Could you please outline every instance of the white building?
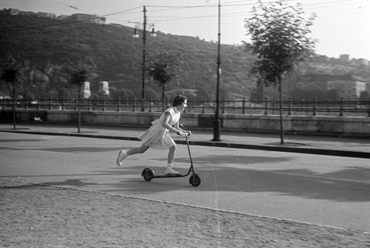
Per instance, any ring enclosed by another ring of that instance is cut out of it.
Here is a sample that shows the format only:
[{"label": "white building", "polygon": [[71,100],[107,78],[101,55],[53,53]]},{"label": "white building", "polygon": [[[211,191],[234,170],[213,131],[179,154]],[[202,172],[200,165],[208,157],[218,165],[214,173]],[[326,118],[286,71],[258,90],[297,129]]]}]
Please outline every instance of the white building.
[{"label": "white building", "polygon": [[99,92],[101,92],[105,95],[109,95],[110,94],[109,89],[109,83],[105,81],[101,81],[100,83],[99,81]]},{"label": "white building", "polygon": [[84,99],[90,98],[91,94],[90,87],[90,83],[88,82],[84,82],[83,87],[82,94]]}]

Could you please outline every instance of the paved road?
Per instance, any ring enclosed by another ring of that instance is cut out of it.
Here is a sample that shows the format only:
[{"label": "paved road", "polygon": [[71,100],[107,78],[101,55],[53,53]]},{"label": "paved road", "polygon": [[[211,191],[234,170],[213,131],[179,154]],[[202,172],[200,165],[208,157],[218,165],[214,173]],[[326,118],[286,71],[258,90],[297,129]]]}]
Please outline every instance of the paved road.
[{"label": "paved road", "polygon": [[[188,178],[174,179],[154,179],[149,183],[144,181],[140,176],[142,169],[149,166],[159,173],[165,169],[166,153],[150,150],[142,156],[133,156],[126,160],[124,166],[119,167],[114,164],[118,149],[139,145],[137,141],[78,137],[69,134],[75,134],[75,127],[71,127],[74,131],[70,132],[60,127],[59,132],[68,136],[60,136],[51,135],[50,129],[33,126],[23,127],[22,133],[0,132],[0,178],[25,180],[38,183],[96,191],[206,207],[222,210],[241,212],[251,214],[346,228],[354,228],[369,232],[370,228],[370,168],[368,159],[296,153],[279,152],[256,149],[227,149],[215,146],[193,144],[191,148],[197,172],[201,176],[202,184],[196,188],[188,185]],[[183,172],[187,170],[189,163],[186,146],[180,144],[177,156],[177,168]],[[95,129],[85,129],[85,134],[96,135],[102,132]],[[45,133],[40,135],[31,135],[23,132],[41,133]],[[351,144],[361,144],[356,140],[351,140]],[[104,134],[114,131],[103,129]],[[2,126],[3,130],[8,131],[8,127]],[[365,139],[362,147],[366,147]],[[139,130],[132,130],[133,134]],[[198,136],[198,143],[202,142]]]},{"label": "paved road", "polygon": [[[311,154],[318,154],[351,157],[366,158],[370,158],[370,140],[367,138],[360,138],[332,137],[312,135],[284,135],[284,145],[281,145],[279,134],[267,134],[240,132],[236,133],[222,132],[221,137],[222,141],[218,142],[210,142],[213,138],[213,133],[206,130],[192,130],[194,134],[191,139],[192,144],[204,146],[211,146],[235,148],[242,148],[258,150],[263,150],[304,153]],[[81,133],[77,133],[77,129],[75,125],[53,125],[40,122],[33,122],[18,124],[15,131],[11,123],[0,123],[0,132],[21,132],[37,134],[64,135],[70,136],[128,140],[135,140],[145,130],[141,128],[90,126],[83,125],[81,129]],[[179,142],[184,141],[178,138]]]}]

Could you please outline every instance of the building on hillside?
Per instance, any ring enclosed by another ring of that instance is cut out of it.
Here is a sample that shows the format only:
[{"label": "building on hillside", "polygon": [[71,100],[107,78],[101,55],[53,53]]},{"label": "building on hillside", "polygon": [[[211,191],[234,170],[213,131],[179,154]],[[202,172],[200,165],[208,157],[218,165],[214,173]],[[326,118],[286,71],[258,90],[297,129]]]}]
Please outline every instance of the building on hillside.
[{"label": "building on hillside", "polygon": [[108,96],[110,94],[109,89],[109,83],[105,81],[101,81],[100,83],[99,81],[99,92],[103,94]]},{"label": "building on hillside", "polygon": [[37,12],[37,16],[40,17],[44,17],[54,19],[56,19],[56,15],[53,13],[41,12]]},{"label": "building on hillside", "polygon": [[4,8],[2,12],[2,13],[10,15],[19,15],[19,12],[21,12],[17,9],[12,8],[6,9]]},{"label": "building on hillside", "polygon": [[74,14],[67,18],[73,21],[84,22],[88,22],[98,24],[105,24],[106,22],[106,18],[104,17],[100,17],[96,15],[82,14]]},{"label": "building on hillside", "polygon": [[0,92],[0,99],[10,99],[11,97],[3,92],[1,90]]},{"label": "building on hillside", "polygon": [[70,16],[66,15],[60,15],[56,18],[59,20],[64,20],[68,18]]},{"label": "building on hillside", "polygon": [[352,59],[351,62],[356,65],[368,66],[369,65],[369,61],[365,59],[361,58],[359,59]]},{"label": "building on hillside", "polygon": [[367,83],[364,79],[351,75],[319,75],[315,74],[317,75],[312,75],[300,81],[296,85],[296,87],[303,90],[318,90],[329,91],[334,89],[337,90],[339,97],[344,99],[346,101],[352,101],[357,100],[360,95],[362,91],[366,91],[366,87]]},{"label": "building on hillside", "polygon": [[91,94],[90,87],[90,83],[88,82],[84,82],[83,87],[83,93],[82,91],[83,98],[88,99],[86,98],[90,98]]},{"label": "building on hillside", "polygon": [[26,16],[36,16],[36,13],[31,11],[19,11],[19,15]]},{"label": "building on hillside", "polygon": [[339,60],[343,62],[348,62],[350,58],[350,55],[348,54],[342,54],[339,56]]}]

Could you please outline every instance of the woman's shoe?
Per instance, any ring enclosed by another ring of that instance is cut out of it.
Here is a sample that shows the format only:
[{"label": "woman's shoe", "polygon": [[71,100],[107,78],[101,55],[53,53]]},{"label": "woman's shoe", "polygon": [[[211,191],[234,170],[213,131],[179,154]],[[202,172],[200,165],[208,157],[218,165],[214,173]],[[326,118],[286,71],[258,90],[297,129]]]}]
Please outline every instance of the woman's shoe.
[{"label": "woman's shoe", "polygon": [[117,165],[120,166],[122,165],[122,161],[128,156],[126,151],[122,150],[121,150],[118,155],[117,159],[116,160]]},{"label": "woman's shoe", "polygon": [[180,173],[174,170],[170,167],[167,167],[166,172],[165,170],[165,175],[177,175]]}]

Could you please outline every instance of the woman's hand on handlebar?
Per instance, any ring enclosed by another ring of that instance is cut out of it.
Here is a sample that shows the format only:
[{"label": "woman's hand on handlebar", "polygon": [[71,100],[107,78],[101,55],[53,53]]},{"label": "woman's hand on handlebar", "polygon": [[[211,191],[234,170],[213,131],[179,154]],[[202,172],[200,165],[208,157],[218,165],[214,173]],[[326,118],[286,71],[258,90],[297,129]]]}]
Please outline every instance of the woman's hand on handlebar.
[{"label": "woman's hand on handlebar", "polygon": [[180,131],[176,133],[179,135],[182,136],[190,136],[192,134],[191,131]]}]

